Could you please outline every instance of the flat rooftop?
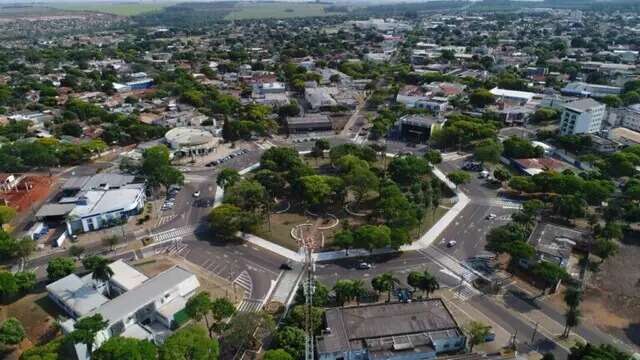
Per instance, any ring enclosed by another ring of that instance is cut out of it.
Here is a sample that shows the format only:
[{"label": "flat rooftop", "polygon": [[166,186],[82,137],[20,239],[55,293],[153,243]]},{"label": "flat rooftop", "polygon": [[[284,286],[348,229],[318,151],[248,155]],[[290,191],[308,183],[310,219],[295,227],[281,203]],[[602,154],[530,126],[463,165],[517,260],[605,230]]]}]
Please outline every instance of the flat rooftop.
[{"label": "flat rooftop", "polygon": [[[436,336],[450,330],[459,335],[459,329],[455,320],[441,299],[434,298],[410,303],[392,303],[327,309],[325,315],[330,333],[318,338],[318,352],[332,352],[357,347],[363,340],[370,345],[376,343],[371,339],[394,338],[407,335],[426,336]],[[427,342],[419,345],[426,346]]]}]

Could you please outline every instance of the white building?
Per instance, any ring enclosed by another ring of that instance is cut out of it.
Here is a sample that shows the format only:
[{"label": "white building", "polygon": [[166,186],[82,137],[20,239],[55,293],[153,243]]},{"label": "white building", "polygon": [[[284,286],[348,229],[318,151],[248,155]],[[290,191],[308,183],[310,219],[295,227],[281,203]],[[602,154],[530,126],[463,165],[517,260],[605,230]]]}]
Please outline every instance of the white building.
[{"label": "white building", "polygon": [[216,137],[210,132],[199,128],[183,127],[178,127],[170,130],[165,134],[165,140],[176,155],[187,156],[204,155],[214,151],[220,142],[220,138]]},{"label": "white building", "polygon": [[333,98],[333,94],[337,93],[337,88],[323,87],[318,87],[314,88],[305,88],[305,98],[309,105],[312,111],[318,111],[322,108],[326,108],[331,107],[338,105],[337,101]]},{"label": "white building", "polygon": [[619,112],[621,120],[621,124],[623,127],[637,131],[640,131],[640,104],[633,104]]},{"label": "white building", "polygon": [[140,213],[144,207],[146,197],[144,184],[129,184],[117,189],[96,190],[92,190],[80,193],[77,197],[74,197],[74,208],[67,214],[66,224],[68,233],[73,234],[79,232],[88,232],[116,225],[126,221],[129,217]]},{"label": "white building", "polygon": [[[200,285],[196,275],[179,267],[173,267],[150,279],[132,267],[120,260],[109,265],[113,272],[111,279],[106,283],[95,281],[90,273],[81,278],[74,274],[68,276],[48,285],[47,290],[50,298],[71,317],[59,324],[65,334],[71,333],[77,320],[81,318],[100,314],[108,323],[107,327],[96,335],[94,349],[98,348],[111,337],[118,336],[147,340],[161,344],[177,323],[176,315],[183,310],[188,299],[195,294]],[[83,360],[89,358],[85,344],[76,344],[75,348],[78,359]]]},{"label": "white building", "polygon": [[595,133],[600,131],[605,115],[606,106],[590,98],[586,98],[565,104],[561,115],[560,130],[562,135],[566,135],[590,133]]}]

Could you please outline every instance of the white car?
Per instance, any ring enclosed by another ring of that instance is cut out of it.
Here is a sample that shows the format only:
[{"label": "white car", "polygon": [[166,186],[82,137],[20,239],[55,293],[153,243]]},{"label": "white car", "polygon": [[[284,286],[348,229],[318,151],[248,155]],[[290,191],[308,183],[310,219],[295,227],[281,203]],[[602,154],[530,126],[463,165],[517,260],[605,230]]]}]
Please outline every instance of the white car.
[{"label": "white car", "polygon": [[193,197],[198,198],[200,195],[200,191],[197,191],[193,193]]},{"label": "white car", "polygon": [[447,242],[447,247],[451,248],[452,247],[453,247],[458,243],[454,240],[450,240],[452,241]]},{"label": "white car", "polygon": [[491,213],[487,215],[486,218],[488,220],[492,220],[496,218],[497,216],[496,214],[492,213]]},{"label": "white car", "polygon": [[364,262],[362,262],[357,265],[358,270],[359,269],[362,270],[366,270],[371,269],[371,264]]}]

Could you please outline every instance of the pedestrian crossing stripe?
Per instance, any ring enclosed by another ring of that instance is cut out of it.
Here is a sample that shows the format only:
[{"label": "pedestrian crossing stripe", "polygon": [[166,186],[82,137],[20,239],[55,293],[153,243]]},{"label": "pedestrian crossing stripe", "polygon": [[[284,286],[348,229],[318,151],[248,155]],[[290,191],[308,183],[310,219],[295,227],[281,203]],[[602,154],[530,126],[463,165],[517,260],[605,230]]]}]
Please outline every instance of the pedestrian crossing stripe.
[{"label": "pedestrian crossing stripe", "polygon": [[237,307],[238,312],[257,312],[261,310],[263,305],[263,300],[244,298]]}]

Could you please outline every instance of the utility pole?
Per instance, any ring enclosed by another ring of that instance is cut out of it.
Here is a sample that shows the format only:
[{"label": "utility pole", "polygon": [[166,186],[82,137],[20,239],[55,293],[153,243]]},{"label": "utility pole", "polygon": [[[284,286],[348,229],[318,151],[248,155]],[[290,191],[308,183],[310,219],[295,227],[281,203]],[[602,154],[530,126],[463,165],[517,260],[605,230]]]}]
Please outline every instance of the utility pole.
[{"label": "utility pole", "polygon": [[314,329],[312,317],[313,305],[313,297],[314,289],[313,278],[314,267],[312,255],[312,249],[310,245],[310,239],[304,242],[303,230],[300,229],[301,238],[303,241],[305,252],[305,266],[306,276],[304,289],[305,297],[305,360],[314,360],[314,335],[313,333]]},{"label": "utility pole", "polygon": [[539,324],[537,321],[535,324],[534,330],[532,334],[531,343],[533,345],[535,338],[535,337],[537,334],[537,332]]}]

